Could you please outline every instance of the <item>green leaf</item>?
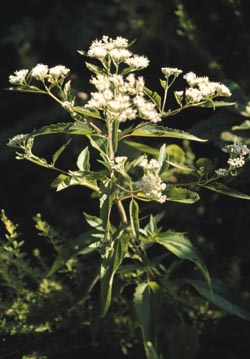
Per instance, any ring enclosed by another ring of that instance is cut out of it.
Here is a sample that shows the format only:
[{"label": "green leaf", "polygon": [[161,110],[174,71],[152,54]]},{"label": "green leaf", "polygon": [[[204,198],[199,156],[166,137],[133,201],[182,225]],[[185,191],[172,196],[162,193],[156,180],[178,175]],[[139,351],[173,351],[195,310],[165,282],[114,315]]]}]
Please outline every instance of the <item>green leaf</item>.
[{"label": "green leaf", "polygon": [[206,140],[200,138],[189,133],[185,132],[181,130],[165,127],[152,124],[148,124],[143,127],[135,129],[130,135],[132,136],[149,137],[165,137],[181,139],[186,140],[191,140],[201,142],[205,142]]},{"label": "green leaf", "polygon": [[56,162],[64,150],[68,145],[71,141],[71,139],[69,139],[66,143],[61,146],[53,155],[52,160],[52,165],[54,166]]},{"label": "green leaf", "polygon": [[193,246],[189,239],[182,233],[169,231],[158,234],[156,238],[156,242],[165,247],[169,251],[171,252],[179,258],[193,262],[200,270],[208,284],[210,284],[210,277],[207,268],[203,259],[198,252]]},{"label": "green leaf", "polygon": [[132,198],[130,202],[129,209],[130,218],[130,222],[134,238],[138,238],[139,234],[140,227],[139,220],[139,207],[137,202]]},{"label": "green leaf", "polygon": [[132,141],[124,141],[124,143],[133,148],[134,148],[143,153],[147,153],[156,156],[158,156],[159,152],[159,150],[155,148],[148,146],[144,144]]},{"label": "green leaf", "polygon": [[92,72],[93,72],[98,75],[98,74],[102,74],[103,72],[102,68],[99,67],[88,62],[85,62],[86,67]]},{"label": "green leaf", "polygon": [[114,276],[116,272],[120,266],[123,260],[128,248],[128,236],[121,235],[119,238],[113,238],[114,244],[112,243],[114,246],[108,249],[108,255],[103,261],[101,265],[101,317],[105,316],[109,308],[111,303],[112,293],[112,289]]},{"label": "green leaf", "polygon": [[102,118],[98,110],[94,110],[83,108],[85,107],[75,106],[73,109],[76,113],[90,117],[99,119],[103,119]]},{"label": "green leaf", "polygon": [[77,166],[80,171],[90,171],[90,155],[89,151],[88,146],[82,150],[77,159]]},{"label": "green leaf", "polygon": [[163,294],[159,285],[159,284],[154,281],[150,281],[145,283],[140,283],[137,287],[134,296],[134,304],[137,317],[141,328],[145,351],[147,359],[152,359],[154,358],[151,354],[148,346],[153,347],[152,350],[156,353],[154,350],[157,346],[158,323],[160,315],[160,311],[163,303]]},{"label": "green leaf", "polygon": [[48,276],[49,277],[51,276],[64,266],[69,260],[77,256],[78,255],[85,255],[90,253],[98,249],[98,245],[93,245],[93,238],[90,231],[88,231],[75,239],[70,241],[69,244],[64,245],[58,248],[59,252],[49,271]]},{"label": "green leaf", "polygon": [[212,107],[213,108],[228,106],[233,106],[237,103],[235,102],[218,101],[214,101],[214,100],[211,102],[207,102],[200,105],[199,106],[199,107],[210,108]]},{"label": "green leaf", "polygon": [[175,144],[171,144],[166,147],[166,151],[169,157],[168,160],[175,163],[182,164],[185,162],[185,153],[181,147]]},{"label": "green leaf", "polygon": [[250,120],[245,120],[244,122],[239,125],[236,125],[232,127],[232,130],[250,130]]},{"label": "green leaf", "polygon": [[213,183],[202,186],[212,191],[229,196],[237,198],[242,199],[250,200],[250,196],[246,194],[240,192],[236,190],[232,189],[221,183],[217,182],[213,182]]},{"label": "green leaf", "polygon": [[60,191],[74,185],[79,185],[87,187],[93,190],[98,192],[99,191],[99,187],[97,186],[96,177],[98,174],[90,172],[81,172],[81,176],[76,174],[78,173],[76,172],[72,172],[72,175],[67,176],[63,177],[57,178],[56,183],[57,181],[57,191]]},{"label": "green leaf", "polygon": [[177,187],[172,186],[174,187],[167,187],[166,191],[164,193],[166,194],[168,202],[169,201],[190,204],[197,202],[200,198],[197,192],[192,191],[188,189],[180,187],[175,186]]},{"label": "green leaf", "polygon": [[198,279],[193,279],[188,282],[198,291],[198,293],[217,306],[224,310],[241,318],[245,319],[250,320],[250,309],[249,304],[244,303],[239,297],[239,293],[235,292],[224,283],[220,280],[216,279],[212,279],[211,284],[212,290],[212,294],[206,282],[202,280]]},{"label": "green leaf", "polygon": [[83,213],[85,218],[85,219],[90,226],[97,229],[102,228],[102,220],[98,217],[90,215],[85,212]]},{"label": "green leaf", "polygon": [[159,110],[161,109],[161,96],[155,91],[153,91],[148,88],[144,87],[144,93],[152,100]]},{"label": "green leaf", "polygon": [[36,136],[52,134],[59,133],[69,134],[84,135],[90,135],[93,133],[93,129],[88,124],[77,122],[73,122],[69,123],[60,123],[48,125],[44,126],[39,129],[35,130],[31,132],[31,136]]}]

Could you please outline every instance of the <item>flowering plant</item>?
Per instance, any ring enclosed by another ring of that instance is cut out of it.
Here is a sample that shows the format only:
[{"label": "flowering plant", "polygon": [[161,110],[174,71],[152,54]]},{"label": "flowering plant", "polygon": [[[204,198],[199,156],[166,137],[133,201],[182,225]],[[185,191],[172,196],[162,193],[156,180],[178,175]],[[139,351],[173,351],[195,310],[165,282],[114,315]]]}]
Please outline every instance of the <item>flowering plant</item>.
[{"label": "flowering plant", "polygon": [[[231,105],[222,99],[231,95],[230,90],[223,84],[211,81],[206,77],[199,77],[192,72],[184,74],[183,78],[188,84],[184,90],[174,90],[175,109],[169,108],[167,103],[169,90],[181,75],[182,71],[176,68],[165,67],[161,69],[163,77],[160,81],[163,92],[162,96],[146,87],[144,78],[134,74],[150,65],[146,56],[140,56],[132,53],[127,39],[120,37],[113,39],[105,36],[100,40],[94,40],[87,53],[79,50],[80,54],[93,59],[95,63],[86,62],[87,68],[93,73],[90,82],[95,88],[84,105],[79,105],[79,100],[71,88],[71,81],[67,80],[70,70],[61,65],[50,68],[43,64],[38,64],[31,70],[18,70],[9,79],[13,90],[37,93],[49,95],[70,114],[72,121],[45,126],[28,134],[20,134],[11,139],[8,145],[17,148],[17,158],[27,160],[39,165],[60,172],[53,184],[59,191],[74,185],[84,186],[92,190],[95,198],[99,198],[99,216],[85,213],[85,219],[92,228],[91,236],[86,239],[85,253],[98,251],[101,259],[99,277],[101,284],[101,301],[100,316],[104,318],[111,304],[114,276],[119,273],[136,273],[134,299],[135,310],[140,325],[147,359],[160,357],[157,335],[158,318],[168,290],[161,285],[163,280],[170,282],[177,267],[170,265],[161,251],[152,258],[151,247],[160,247],[182,260],[190,261],[201,272],[203,279],[186,278],[183,283],[189,283],[201,294],[216,304],[225,306],[213,293],[214,288],[206,266],[201,256],[184,233],[164,229],[158,225],[164,214],[148,215],[142,216],[144,203],[154,201],[166,206],[170,201],[190,204],[199,200],[198,189],[202,187],[214,191],[235,197],[250,199],[247,195],[231,189],[221,182],[224,178],[233,174],[249,159],[249,150],[246,145],[234,144],[225,147],[230,156],[225,167],[217,169],[207,165],[206,160],[188,161],[183,150],[178,145],[162,143],[157,148],[133,141],[127,138],[157,138],[159,142],[167,138],[203,142],[204,140],[190,133],[164,126],[166,119],[190,107],[217,107]],[[57,166],[57,160],[70,142],[64,144],[53,154],[51,162],[33,153],[33,145],[36,137],[56,133],[85,136],[90,145],[82,149],[76,161],[77,169],[62,169]],[[98,153],[97,163],[101,167],[94,171],[89,146]],[[134,156],[128,151],[131,147],[142,154]]]}]

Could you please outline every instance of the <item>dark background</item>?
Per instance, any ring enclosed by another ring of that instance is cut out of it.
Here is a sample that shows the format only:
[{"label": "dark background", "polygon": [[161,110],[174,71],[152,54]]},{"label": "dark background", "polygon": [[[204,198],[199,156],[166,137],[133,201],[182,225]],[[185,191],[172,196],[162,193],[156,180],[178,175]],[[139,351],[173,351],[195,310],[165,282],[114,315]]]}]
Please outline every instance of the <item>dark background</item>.
[{"label": "dark background", "polygon": [[[71,69],[71,76],[74,86],[80,91],[89,92],[89,74],[84,65],[84,60],[76,51],[80,49],[86,50],[94,39],[100,38],[103,34],[115,37],[119,35],[131,40],[138,38],[133,47],[134,52],[148,56],[150,60],[150,67],[143,72],[149,87],[159,88],[160,67],[166,66],[182,68],[184,72],[193,71],[199,75],[208,75],[211,79],[222,82],[229,80],[239,85],[247,97],[250,93],[250,2],[246,0],[215,0],[205,1],[191,0],[187,1],[175,0],[123,0],[63,1],[35,0],[31,1],[10,1],[2,5],[0,17],[0,109],[1,116],[0,127],[0,205],[15,222],[20,223],[20,228],[26,239],[27,250],[32,249],[36,240],[31,217],[40,212],[54,225],[76,234],[80,233],[84,228],[82,211],[91,212],[95,205],[90,199],[89,192],[76,187],[57,193],[49,186],[56,174],[26,162],[15,160],[14,150],[6,146],[8,139],[19,133],[26,133],[44,124],[67,121],[69,117],[49,99],[40,95],[14,93],[5,90],[8,86],[8,76],[18,69],[31,68],[39,62],[53,66],[61,64]],[[250,204],[246,201],[219,196],[204,192],[200,203],[193,206],[180,205],[167,208],[170,226],[178,230],[186,231],[198,242],[207,260],[207,264],[210,271],[230,282],[239,291],[249,293],[250,248],[249,227]],[[250,331],[248,323],[239,319],[229,318],[218,327],[216,333],[212,330],[208,333],[201,358],[248,358],[250,354],[247,344]],[[174,127],[188,130],[201,121],[211,116],[211,110],[195,110],[171,120]],[[38,150],[49,157],[63,142],[63,137],[49,137],[40,142]],[[74,139],[69,148],[70,154],[64,156],[62,165],[73,170],[72,159],[76,158],[82,144],[79,139]],[[224,158],[216,144],[212,141],[202,147],[198,146],[197,151],[204,157],[216,156],[220,160]],[[236,179],[235,186],[250,195],[248,170],[241,179]],[[244,121],[235,115],[234,122]],[[217,127],[216,122],[211,122],[211,126]]]}]

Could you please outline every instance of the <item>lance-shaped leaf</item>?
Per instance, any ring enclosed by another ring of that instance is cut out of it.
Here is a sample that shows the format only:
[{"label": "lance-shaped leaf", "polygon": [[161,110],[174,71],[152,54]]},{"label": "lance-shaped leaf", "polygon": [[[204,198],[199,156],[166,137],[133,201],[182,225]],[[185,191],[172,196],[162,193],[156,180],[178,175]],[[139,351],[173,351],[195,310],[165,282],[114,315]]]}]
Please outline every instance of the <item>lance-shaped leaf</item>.
[{"label": "lance-shaped leaf", "polygon": [[184,203],[191,204],[197,202],[200,198],[197,192],[192,191],[188,189],[179,187],[173,187],[168,187],[167,188],[164,192],[164,194],[166,194],[168,202],[169,201]]},{"label": "lance-shaped leaf", "polygon": [[98,75],[98,74],[102,74],[104,72],[103,69],[96,65],[92,64],[88,62],[85,62],[86,67],[92,72]]},{"label": "lance-shaped leaf", "polygon": [[68,176],[63,174],[58,176],[53,182],[52,185],[53,187],[57,186],[57,191],[60,191],[74,185],[79,185],[87,187],[93,190],[98,192],[99,188],[97,184],[97,178],[98,174],[93,172],[76,171],[72,172]]},{"label": "lance-shaped leaf", "polygon": [[40,129],[34,130],[31,134],[31,136],[36,136],[61,133],[67,134],[86,135],[90,135],[94,133],[93,129],[88,124],[77,122],[71,122],[69,123],[61,123],[53,124],[41,127]]},{"label": "lance-shaped leaf", "polygon": [[149,124],[142,127],[135,129],[130,135],[130,136],[149,137],[164,137],[181,139],[186,140],[191,140],[201,142],[205,142],[206,140],[198,137],[190,133],[181,130],[160,126],[158,126],[153,124]]},{"label": "lance-shaped leaf", "polygon": [[223,184],[219,182],[213,182],[213,183],[202,186],[212,191],[229,196],[237,198],[242,199],[250,200],[250,195],[245,194],[234,189],[232,189]]},{"label": "lance-shaped leaf", "polygon": [[188,282],[197,290],[197,292],[201,295],[217,306],[224,310],[241,318],[245,319],[250,320],[250,306],[242,300],[240,298],[238,292],[235,292],[223,282],[217,279],[211,279],[212,295],[210,289],[205,281],[201,279],[192,279]]},{"label": "lance-shaped leaf", "polygon": [[210,286],[210,277],[207,268],[203,259],[198,252],[193,246],[189,239],[182,233],[169,231],[158,234],[156,238],[156,242],[165,247],[169,251],[171,252],[179,258],[193,262],[200,270],[206,281]]},{"label": "lance-shaped leaf", "polygon": [[61,146],[53,155],[52,160],[52,165],[54,166],[56,162],[62,153],[71,141],[71,139],[69,139],[66,143]]},{"label": "lance-shaped leaf", "polygon": [[145,351],[148,359],[152,358],[150,347],[152,348],[152,352],[156,352],[157,345],[158,323],[161,309],[163,301],[163,295],[161,290],[159,284],[154,281],[150,281],[145,283],[140,283],[137,287],[134,296],[134,304],[137,317],[141,328]]},{"label": "lance-shaped leaf", "polygon": [[208,101],[199,105],[200,107],[211,108],[211,107],[214,108],[228,106],[232,106],[236,104],[236,102],[217,101],[211,100],[209,101]]},{"label": "lance-shaped leaf", "polygon": [[153,91],[148,88],[144,87],[144,93],[152,100],[159,110],[161,109],[161,98],[159,94],[155,91]]},{"label": "lance-shaped leaf", "polygon": [[75,112],[79,114],[94,118],[100,119],[102,118],[98,110],[93,110],[78,106],[76,106],[73,108],[74,112]]},{"label": "lance-shaped leaf", "polygon": [[89,151],[88,146],[82,150],[77,159],[77,167],[78,167],[80,171],[90,171],[90,162],[89,164],[90,159],[90,155]]},{"label": "lance-shaped leaf", "polygon": [[74,240],[71,240],[68,245],[63,246],[59,248],[59,252],[49,271],[48,276],[50,276],[57,272],[60,269],[65,265],[66,265],[69,260],[79,255],[85,255],[93,252],[94,251],[98,250],[99,246],[100,246],[99,242],[93,242],[94,238],[94,237],[91,236],[92,232],[88,231],[83,234]]},{"label": "lance-shaped leaf", "polygon": [[112,289],[114,276],[116,272],[120,266],[123,260],[128,248],[128,235],[122,235],[118,238],[114,239],[113,238],[114,244],[113,248],[108,248],[108,255],[103,261],[101,265],[101,317],[105,316],[109,308],[111,303],[112,293]]}]

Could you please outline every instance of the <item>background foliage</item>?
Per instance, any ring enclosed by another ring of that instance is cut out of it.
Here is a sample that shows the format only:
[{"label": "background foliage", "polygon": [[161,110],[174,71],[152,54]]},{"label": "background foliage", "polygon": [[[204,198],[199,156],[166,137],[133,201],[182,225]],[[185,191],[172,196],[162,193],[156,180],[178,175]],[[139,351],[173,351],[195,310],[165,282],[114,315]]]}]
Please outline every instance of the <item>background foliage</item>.
[{"label": "background foliage", "polygon": [[[150,86],[158,87],[159,70],[161,66],[173,66],[202,75],[208,75],[211,79],[234,84],[234,95],[240,104],[237,108],[221,111],[215,115],[212,110],[192,110],[173,119],[173,127],[178,127],[209,138],[208,144],[196,145],[195,150],[201,157],[213,157],[219,163],[226,159],[220,149],[224,141],[240,133],[247,143],[249,132],[231,131],[232,126],[239,125],[250,116],[247,104],[250,91],[250,69],[248,65],[250,56],[250,28],[248,22],[250,14],[250,4],[243,0],[214,0],[209,2],[173,0],[87,1],[37,1],[7,3],[0,22],[1,71],[0,76],[2,89],[8,86],[8,75],[18,68],[30,68],[39,62],[46,63],[50,66],[61,64],[71,68],[73,85],[79,89],[79,96],[85,97],[88,90],[88,73],[84,67],[82,57],[77,54],[77,49],[86,49],[92,40],[105,34],[112,36],[120,35],[130,39],[138,38],[133,49],[150,57],[151,67],[144,74]],[[48,99],[41,96],[9,93],[2,90],[0,107],[2,116],[0,141],[1,181],[0,203],[9,217],[20,224],[19,229],[25,242],[21,246],[22,251],[27,253],[24,262],[31,262],[30,266],[36,270],[21,268],[26,274],[22,286],[26,290],[27,302],[34,298],[29,317],[50,305],[50,313],[43,313],[52,327],[51,331],[41,330],[43,316],[28,318],[24,308],[19,308],[17,303],[9,324],[2,323],[1,346],[0,352],[3,358],[16,358],[44,349],[44,355],[55,358],[79,357],[83,354],[101,358],[104,349],[113,358],[121,357],[121,346],[125,357],[127,349],[130,358],[143,356],[127,314],[130,310],[129,277],[125,294],[116,298],[112,312],[102,326],[102,332],[98,332],[98,320],[95,316],[93,302],[81,302],[82,279],[77,273],[91,272],[93,265],[83,266],[80,259],[74,262],[49,283],[42,282],[47,270],[32,253],[37,247],[48,267],[53,262],[55,247],[51,246],[51,232],[43,233],[49,240],[44,242],[37,234],[32,219],[40,211],[43,217],[57,229],[52,241],[67,242],[80,235],[85,228],[82,212],[90,210],[91,202],[86,191],[78,187],[57,193],[49,186],[54,174],[13,159],[13,151],[6,147],[7,140],[18,132],[28,132],[44,124],[67,120],[65,113]],[[168,207],[168,227],[187,232],[203,254],[210,272],[223,279],[248,300],[250,296],[249,287],[250,252],[249,237],[249,220],[250,206],[248,202],[204,192],[201,201],[192,206],[177,204]],[[164,329],[171,338],[170,358],[215,358],[240,359],[249,357],[248,338],[250,334],[249,323],[211,308],[210,312],[205,310],[206,303],[194,303],[193,321],[189,314],[187,323]],[[234,183],[235,188],[249,194],[249,168]],[[52,154],[59,143],[45,139],[37,150]],[[79,151],[80,145],[75,139],[70,145],[72,158],[65,156],[62,160],[69,163]],[[2,303],[12,295],[2,286]],[[41,220],[36,216],[36,224],[41,235]],[[84,323],[89,321],[95,323],[87,331]],[[57,312],[59,306],[66,312],[74,309],[67,315]],[[1,229],[1,240],[4,240],[4,225]],[[63,315],[65,320],[54,323]],[[128,336],[125,341],[123,334],[125,330]],[[182,343],[180,338],[186,338],[187,343]],[[172,324],[177,318],[168,318]],[[49,285],[49,295],[44,295]],[[54,294],[60,291],[60,299]],[[190,326],[196,322],[195,330]],[[79,349],[79,341],[84,344]],[[66,348],[60,344],[67,342]],[[3,305],[1,312],[7,309]]]}]

